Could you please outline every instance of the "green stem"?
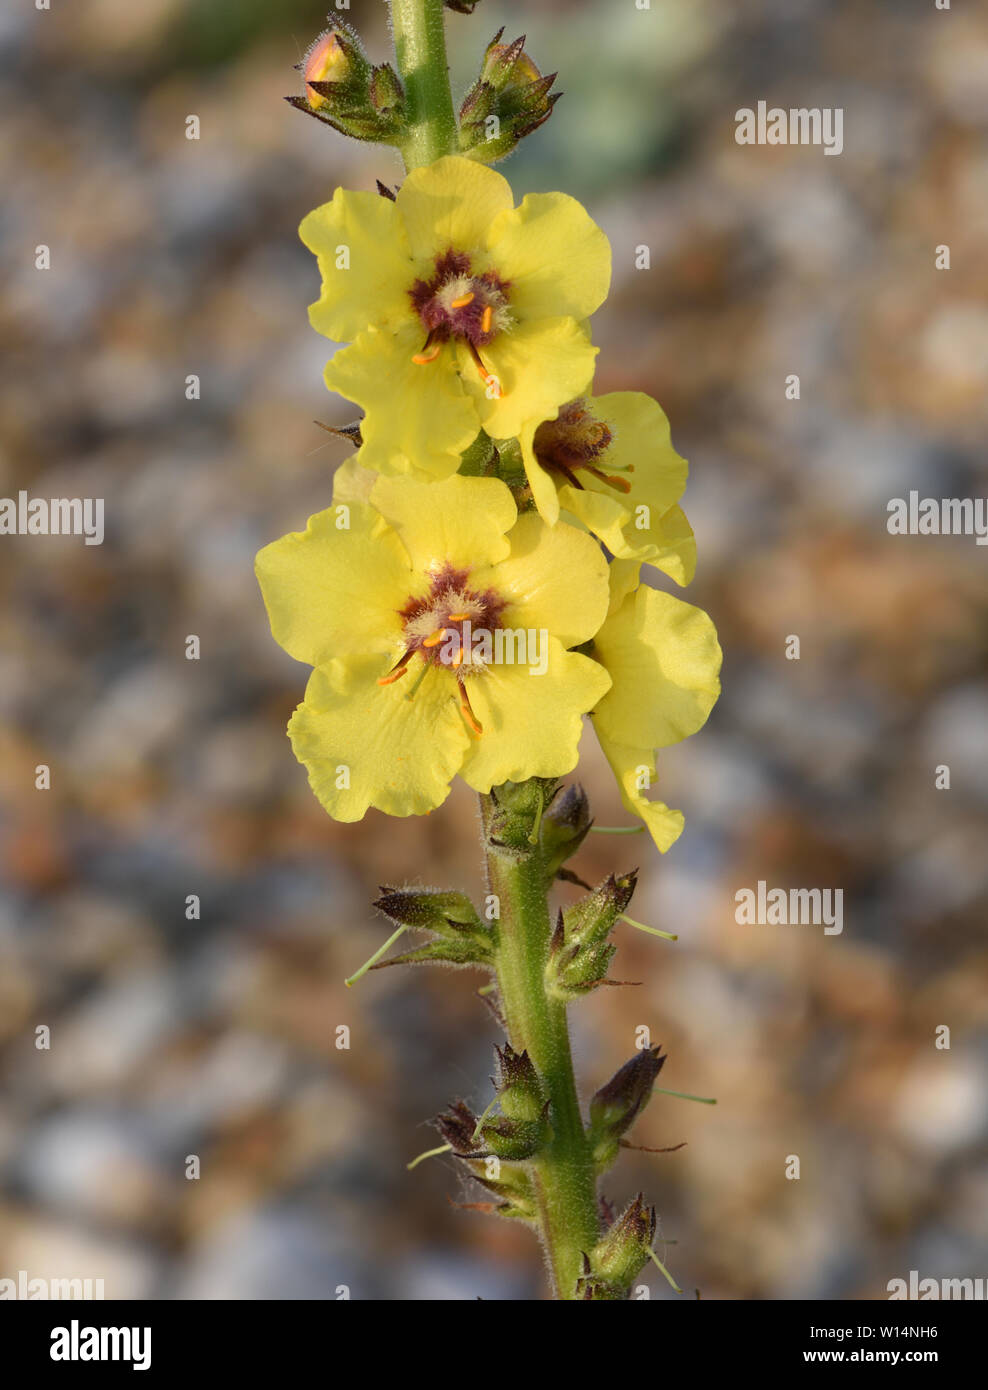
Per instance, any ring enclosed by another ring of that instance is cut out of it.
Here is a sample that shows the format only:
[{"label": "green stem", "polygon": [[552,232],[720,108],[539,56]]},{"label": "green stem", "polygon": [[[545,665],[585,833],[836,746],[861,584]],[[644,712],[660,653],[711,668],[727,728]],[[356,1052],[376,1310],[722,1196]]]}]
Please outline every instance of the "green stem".
[{"label": "green stem", "polygon": [[391,12],[397,62],[405,87],[408,111],[408,132],[401,148],[407,171],[430,163],[456,150],[458,133],[450,89],[444,22],[444,0],[391,0]]},{"label": "green stem", "polygon": [[[548,877],[539,846],[525,853],[501,854],[485,833],[490,891],[498,895],[500,906],[497,953],[498,988],[512,1048],[526,1051],[549,1091],[552,1138],[546,1151],[531,1163],[539,1210],[541,1234],[551,1268],[557,1298],[575,1299],[577,1281],[583,1270],[583,1253],[592,1250],[600,1235],[595,1172],[581,1117],[573,1068],[565,1003],[548,996],[545,975],[551,931],[547,899]],[[481,797],[481,810],[486,832],[492,807],[489,797]]]}]

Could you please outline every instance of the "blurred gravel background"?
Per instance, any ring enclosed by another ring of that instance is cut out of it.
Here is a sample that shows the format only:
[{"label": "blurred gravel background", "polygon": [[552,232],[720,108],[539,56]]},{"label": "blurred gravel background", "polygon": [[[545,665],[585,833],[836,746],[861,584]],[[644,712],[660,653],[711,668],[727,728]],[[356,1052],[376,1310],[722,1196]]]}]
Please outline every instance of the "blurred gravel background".
[{"label": "blurred gravel background", "polygon": [[[320,383],[328,347],[305,322],[318,280],[296,223],[336,187],[399,178],[396,156],[345,141],[287,107],[295,63],[321,26],[325,0],[88,0],[39,12],[26,0],[0,13],[2,236],[0,495],[105,497],[107,541],[0,537],[0,1275],[104,1277],[108,1296],[278,1298],[506,1298],[540,1296],[542,1263],[526,1231],[454,1210],[446,1199],[471,1200],[445,1158],[406,1173],[405,1162],[437,1141],[425,1122],[455,1095],[483,1103],[497,1033],[468,974],[396,970],[341,984],[386,934],[368,903],[383,880],[478,887],[475,811],[464,787],[428,819],[333,825],[316,803],[282,733],[308,674],[272,642],[251,571],[255,550],[325,505],[342,450],[310,422],[353,417]],[[986,869],[988,727],[986,551],[969,538],[888,537],[886,502],[907,494],[984,497],[988,328],[988,14],[916,0],[654,0],[646,13],[627,0],[484,0],[473,17],[449,17],[453,74],[462,93],[492,32],[504,22],[566,92],[555,116],[503,169],[521,192],[558,187],[583,199],[613,240],[615,292],[594,322],[603,349],[597,390],[645,389],[662,401],[693,472],[685,503],[699,539],[699,575],[686,596],[715,615],[726,653],[725,693],[704,733],[662,758],[665,800],[686,810],[687,832],[664,860],[641,839],[594,838],[576,864],[588,878],[640,863],[637,916],[682,934],[676,947],[625,931],[616,965],[642,988],[603,991],[575,1011],[578,1067],[588,1093],[632,1053],[640,1024],[669,1050],[663,1085],[719,1097],[716,1109],[658,1097],[634,1135],[641,1144],[689,1144],[671,1156],[624,1155],[608,1187],[618,1203],[643,1187],[659,1204],[673,1272],[705,1298],[883,1298],[893,1276],[988,1276]],[[737,147],[733,113],[758,102],[845,108],[845,150]],[[845,889],[845,931],[735,925],[733,894],[756,883]],[[581,772],[603,824],[625,820],[591,736]],[[353,0],[349,14],[379,62],[388,55],[384,5]],[[34,790],[39,762],[52,766],[52,790]],[[52,269],[34,270],[37,244],[51,245]],[[934,270],[938,244],[950,244],[953,269]],[[186,895],[201,895],[201,921],[185,919]],[[951,766],[951,790],[934,788],[936,765]],[[789,634],[801,636],[801,661],[784,659]],[[783,395],[789,373],[801,376],[801,401]],[[184,659],[188,634],[201,638],[201,661]],[[186,1155],[201,1156],[201,1179],[185,1179]],[[34,1049],[39,1024],[52,1029],[51,1051]],[[201,400],[185,399],[187,375],[201,376]],[[201,140],[185,139],[186,115],[200,116]],[[801,1157],[801,1180],[784,1179],[789,1154]],[[675,1298],[653,1270],[654,1297]]]}]

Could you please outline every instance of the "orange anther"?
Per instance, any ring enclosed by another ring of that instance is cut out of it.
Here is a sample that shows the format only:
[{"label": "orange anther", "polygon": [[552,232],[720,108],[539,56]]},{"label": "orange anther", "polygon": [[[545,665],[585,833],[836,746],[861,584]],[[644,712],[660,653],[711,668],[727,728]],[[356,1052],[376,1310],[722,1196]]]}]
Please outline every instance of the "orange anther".
[{"label": "orange anther", "polygon": [[462,703],[460,708],[466,723],[474,734],[479,737],[483,734],[483,728],[475,716],[467,703]]},{"label": "orange anther", "polygon": [[471,291],[455,299],[450,302],[453,309],[459,309],[467,306],[475,299],[475,293]]}]

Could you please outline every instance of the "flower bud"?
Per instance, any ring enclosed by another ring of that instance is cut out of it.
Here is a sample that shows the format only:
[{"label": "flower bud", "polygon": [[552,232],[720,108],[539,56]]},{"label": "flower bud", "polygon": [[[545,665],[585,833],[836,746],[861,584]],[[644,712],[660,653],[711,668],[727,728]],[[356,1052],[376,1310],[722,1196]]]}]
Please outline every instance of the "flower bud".
[{"label": "flower bud", "polygon": [[591,1100],[588,1140],[599,1172],[607,1169],[617,1155],[619,1139],[633,1124],[650,1099],[656,1078],[665,1061],[658,1046],[641,1050],[620,1068],[604,1086],[599,1089]]},{"label": "flower bud", "polygon": [[488,845],[510,858],[520,859],[530,856],[539,842],[539,831],[545,807],[550,803],[559,784],[556,778],[536,778],[520,783],[507,782],[496,787],[491,792],[491,806],[487,813],[485,832]]},{"label": "flower bud", "polygon": [[[312,109],[317,111],[321,106],[332,105],[340,95],[352,95],[354,88],[365,83],[369,66],[356,36],[343,28],[333,28],[320,35],[309,48],[301,65],[305,84],[305,94]],[[327,84],[334,88],[332,92],[324,91]]]},{"label": "flower bud", "polygon": [[[454,1156],[465,1164],[474,1180],[500,1200],[493,1211],[498,1215],[531,1221],[535,1219],[534,1197],[531,1180],[525,1169],[507,1162],[505,1166],[497,1166],[496,1176],[492,1176],[487,1163],[496,1150],[488,1145],[486,1134],[476,1138],[478,1120],[462,1100],[453,1103],[446,1112],[436,1118],[435,1123],[445,1142],[450,1145]],[[495,1154],[500,1158],[509,1158],[503,1154]]]},{"label": "flower bud", "polygon": [[546,121],[561,93],[549,95],[556,73],[544,76],[524,49],[524,35],[510,44],[500,43],[503,27],[487,47],[478,79],[465,98],[460,111],[460,147],[470,158],[492,163],[512,151],[521,139]]},{"label": "flower bud", "polygon": [[400,145],[404,132],[404,91],[395,73],[387,64],[372,69],[356,34],[344,26],[336,26],[320,35],[309,49],[300,66],[304,82],[304,96],[286,98],[291,105],[342,133],[361,140]]},{"label": "flower bud", "polygon": [[404,889],[381,885],[381,897],[372,904],[398,924],[417,930],[427,930],[443,935],[480,933],[486,936],[489,934],[468,897],[461,892],[430,889]]},{"label": "flower bud", "polygon": [[608,966],[616,948],[608,939],[614,924],[631,900],[637,880],[637,871],[618,877],[611,875],[571,907],[561,912],[550,945],[550,958],[547,967],[547,980],[551,991],[557,998],[568,999],[590,992],[605,981]]},{"label": "flower bud", "polygon": [[584,1276],[578,1283],[578,1291],[582,1297],[597,1300],[627,1299],[633,1281],[648,1261],[656,1228],[656,1211],[645,1204],[643,1196],[640,1192],[589,1255]]},{"label": "flower bud", "polygon": [[532,1157],[544,1147],[550,1135],[548,1119],[549,1101],[545,1103],[533,1119],[515,1118],[502,1114],[477,1119],[463,1101],[458,1101],[436,1120],[437,1127],[456,1157],[474,1162],[493,1156],[508,1162],[524,1161]]},{"label": "flower bud", "polygon": [[542,825],[542,842],[547,871],[554,877],[562,865],[577,852],[590,829],[592,822],[588,799],[582,787],[577,784],[570,784],[561,795],[557,796],[544,815]]},{"label": "flower bud", "polygon": [[531,1120],[538,1119],[543,1111],[547,1100],[545,1088],[526,1051],[517,1054],[508,1042],[503,1049],[495,1049],[498,1059],[498,1077],[495,1083],[502,1114],[509,1118]]},{"label": "flower bud", "polygon": [[430,889],[405,889],[382,886],[381,897],[373,904],[397,925],[416,931],[433,932],[435,938],[425,945],[375,964],[370,969],[379,969],[401,964],[440,962],[456,965],[489,965],[493,956],[491,931],[481,921],[469,899],[463,893]]},{"label": "flower bud", "polygon": [[510,84],[522,88],[540,79],[542,75],[530,57],[524,50],[525,35],[508,44],[498,42],[503,32],[503,27],[486,49],[480,75],[480,82],[487,83],[496,91],[501,91]]}]

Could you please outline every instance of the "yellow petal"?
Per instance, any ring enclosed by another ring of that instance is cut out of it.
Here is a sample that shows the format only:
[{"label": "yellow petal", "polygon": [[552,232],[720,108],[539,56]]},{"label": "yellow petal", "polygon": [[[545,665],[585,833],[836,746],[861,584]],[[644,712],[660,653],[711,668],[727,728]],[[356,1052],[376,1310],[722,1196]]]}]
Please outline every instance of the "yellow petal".
[{"label": "yellow petal", "polygon": [[396,325],[411,318],[414,312],[407,294],[415,278],[407,237],[395,204],[377,193],[337,190],[332,201],[314,210],[302,221],[299,234],[304,244],[317,255],[322,282],[320,299],[309,308],[310,322],[317,331],[336,341],[350,341],[371,326]]},{"label": "yellow petal", "polygon": [[576,766],[583,713],[590,709],[607,689],[609,678],[601,666],[585,657],[565,650],[553,636],[546,644],[546,672],[537,675],[526,665],[491,665],[482,675],[470,680],[467,688],[473,710],[483,727],[483,735],[473,740],[460,774],[473,789],[484,792],[505,781],[521,781],[533,776],[562,776]]},{"label": "yellow petal", "polygon": [[456,475],[441,482],[425,483],[409,478],[379,478],[372,492],[372,503],[397,531],[417,572],[433,572],[448,565],[473,569],[498,563],[511,549],[506,534],[514,523],[517,512],[509,488],[498,479]]},{"label": "yellow petal", "polygon": [[338,466],[333,476],[333,498],[335,503],[347,503],[352,502],[369,503],[372,489],[378,478],[379,474],[363,465],[359,451]]},{"label": "yellow petal", "polygon": [[541,421],[533,419],[525,423],[519,437],[526,475],[537,510],[547,524],[554,526],[559,517],[560,505],[556,484],[548,471],[543,468],[536,458],[534,450],[534,436]]},{"label": "yellow petal", "polygon": [[616,558],[650,564],[666,573],[680,586],[690,583],[696,570],[696,544],[693,531],[682,509],[674,505],[663,516],[657,516],[649,509],[639,513],[636,505],[630,515],[623,502],[603,491],[587,489],[579,490],[566,483],[559,490],[559,505],[598,537]]},{"label": "yellow petal", "polygon": [[586,641],[596,633],[606,617],[609,595],[607,562],[598,544],[589,535],[563,523],[550,528],[535,511],[523,514],[509,534],[510,556],[489,570],[477,572],[474,580],[480,587],[491,587],[511,602],[503,617],[504,626],[544,629],[567,648]]},{"label": "yellow petal", "polygon": [[505,211],[490,225],[488,239],[491,262],[502,278],[510,282],[509,298],[513,312],[523,319],[564,316],[584,319],[593,313],[607,297],[611,272],[611,250],[605,235],[578,201],[562,193],[528,194],[518,208]]},{"label": "yellow petal", "polygon": [[447,156],[429,165],[413,170],[405,179],[398,193],[395,208],[403,220],[412,254],[416,259],[433,258],[451,248],[469,253],[483,252],[491,223],[514,203],[511,189],[506,179],[490,168],[459,156]]},{"label": "yellow petal", "polygon": [[642,586],[609,617],[594,640],[594,653],[611,675],[614,684],[595,711],[595,720],[601,739],[637,748],[653,749],[677,743],[703,726],[718,696],[721,653],[713,623],[704,611],[658,590]]},{"label": "yellow petal", "polygon": [[610,597],[608,617],[617,612],[631,593],[638,588],[641,565],[641,561],[614,559],[609,566],[609,581]]},{"label": "yellow petal", "polygon": [[661,801],[650,801],[646,798],[644,788],[654,784],[656,770],[654,756],[650,751],[614,742],[603,735],[598,726],[597,731],[601,746],[616,778],[623,804],[629,813],[643,820],[657,848],[664,853],[675,843],[685,826],[682,811],[671,809]]},{"label": "yellow petal", "polygon": [[391,686],[379,686],[380,663],[371,656],[355,655],[333,660],[312,672],[304,701],[295,711],[288,728],[296,758],[306,766],[311,788],[330,815],[341,821],[359,821],[370,806],[395,816],[425,814],[445,801],[470,739],[458,710],[454,681],[445,671],[431,670],[411,701],[401,687],[415,677],[417,670]]},{"label": "yellow petal", "polygon": [[594,479],[588,479],[588,487],[578,489],[567,483],[561,485],[558,492],[559,505],[577,519],[605,544],[613,554],[627,555],[627,549],[622,530],[629,520],[629,508],[626,504],[627,499],[602,488],[598,491]]},{"label": "yellow petal", "polygon": [[457,345],[463,384],[475,402],[482,426],[492,438],[517,438],[527,423],[553,418],[561,405],[572,399],[590,377],[598,349],[591,344],[584,328],[572,318],[549,318],[517,323],[497,336],[480,354],[500,384],[502,396],[491,398],[465,346]]},{"label": "yellow petal", "polygon": [[656,400],[641,392],[614,392],[592,399],[592,414],[611,428],[613,440],[601,458],[600,467],[604,474],[633,464],[635,472],[625,475],[632,486],[633,495],[628,504],[645,503],[658,518],[680,499],[687,481],[688,464],[672,447],[669,421]]},{"label": "yellow petal", "polygon": [[261,549],[256,559],[256,570],[275,639],[294,659],[314,665],[347,651],[373,652],[384,661],[400,639],[401,624],[397,611],[421,582],[412,575],[408,557],[397,535],[372,508],[359,502],[340,502],[310,518],[305,533],[291,533]]},{"label": "yellow petal", "polygon": [[411,360],[422,343],[422,330],[415,324],[394,335],[383,331],[370,331],[359,336],[353,344],[337,352],[327,365],[323,376],[328,387],[363,407],[361,464],[387,474],[410,474],[425,478],[446,478],[458,470],[461,453],[476,439],[480,426],[476,406],[461,384],[452,347],[445,347],[434,362],[418,366]]},{"label": "yellow petal", "polygon": [[[694,577],[696,566],[696,543],[692,527],[680,507],[674,506],[657,521],[653,521],[640,533],[632,523],[625,527],[623,534],[625,545],[613,552],[621,558],[636,558],[663,571],[682,587],[689,584]],[[639,536],[646,537],[641,544],[637,543]]]}]

